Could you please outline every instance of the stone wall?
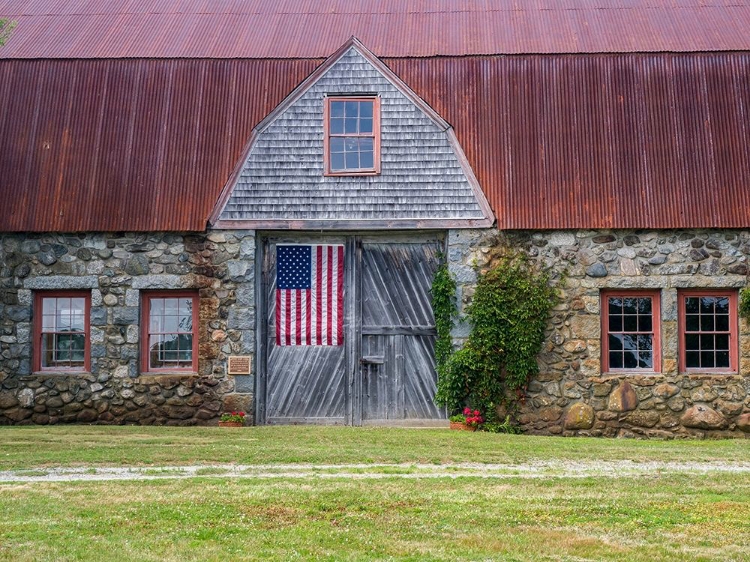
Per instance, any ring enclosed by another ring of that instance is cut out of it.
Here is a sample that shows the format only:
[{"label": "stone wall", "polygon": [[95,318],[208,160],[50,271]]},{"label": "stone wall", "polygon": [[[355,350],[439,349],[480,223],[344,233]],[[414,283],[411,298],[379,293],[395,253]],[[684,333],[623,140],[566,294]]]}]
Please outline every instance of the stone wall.
[{"label": "stone wall", "polygon": [[[740,320],[740,350],[738,375],[709,374],[680,374],[678,367],[677,289],[687,288],[738,288],[747,286],[750,251],[750,231],[731,230],[510,232],[484,231],[450,231],[449,254],[450,269],[458,283],[462,310],[471,299],[476,280],[476,271],[486,268],[503,247],[520,248],[541,264],[551,268],[557,280],[562,279],[560,304],[554,309],[539,362],[540,373],[529,383],[526,400],[518,413],[518,420],[527,433],[574,435],[670,437],[675,436],[740,436],[750,431],[750,327],[746,320]],[[607,374],[601,372],[601,336],[600,293],[602,289],[659,289],[661,296],[662,369],[660,374]],[[468,335],[470,328],[465,322],[458,325],[453,333],[457,345]]]},{"label": "stone wall", "polygon": [[[146,233],[68,234],[8,234],[0,236],[0,423],[53,423],[76,422],[188,425],[213,423],[223,410],[252,410],[253,376],[226,376],[227,355],[253,355],[255,344],[254,278],[255,242],[254,231],[224,231],[204,234]],[[141,374],[139,368],[140,352],[140,290],[195,289],[200,296],[198,373],[192,374]],[[90,290],[91,373],[72,374],[32,373],[32,307],[34,290],[79,289]]]}]

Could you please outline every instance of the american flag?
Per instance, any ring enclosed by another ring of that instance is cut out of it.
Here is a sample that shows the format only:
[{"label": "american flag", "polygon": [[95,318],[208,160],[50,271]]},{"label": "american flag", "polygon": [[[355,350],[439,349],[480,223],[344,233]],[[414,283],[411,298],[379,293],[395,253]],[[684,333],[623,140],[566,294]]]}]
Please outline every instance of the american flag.
[{"label": "american flag", "polygon": [[344,249],[343,245],[277,245],[276,340],[278,346],[337,346],[343,344],[343,299]]}]

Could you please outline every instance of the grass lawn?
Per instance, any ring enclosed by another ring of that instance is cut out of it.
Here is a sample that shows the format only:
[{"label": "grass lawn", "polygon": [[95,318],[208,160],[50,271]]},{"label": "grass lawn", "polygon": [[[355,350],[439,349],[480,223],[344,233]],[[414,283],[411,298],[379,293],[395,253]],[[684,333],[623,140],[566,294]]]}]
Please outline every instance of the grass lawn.
[{"label": "grass lawn", "polygon": [[541,437],[448,431],[443,429],[420,429],[290,426],[234,428],[183,428],[116,426],[21,426],[17,427],[0,427],[0,470],[17,469],[36,469],[47,466],[105,465],[110,466],[209,464],[229,463],[270,465],[296,463],[333,464],[356,463],[450,463],[463,462],[502,463],[519,463],[537,460],[595,460],[678,461],[750,461],[750,440],[700,440],[660,441]]},{"label": "grass lawn", "polygon": [[641,441],[545,438],[428,430],[289,427],[250,428],[238,430],[75,426],[0,428],[0,470],[15,470],[34,478],[54,466],[141,466],[159,473],[159,466],[206,465],[196,477],[178,479],[168,473],[149,481],[0,482],[0,560],[16,561],[119,560],[169,561],[316,560],[618,560],[654,562],[664,560],[750,560],[750,472],[683,472],[664,469],[638,474],[527,478],[510,474],[502,478],[434,476],[424,478],[417,469],[381,473],[369,478],[338,475],[334,469],[296,478],[248,476],[230,477],[210,464],[231,463],[257,465],[292,464],[332,465],[350,463],[416,464],[573,462],[595,464],[600,461],[750,464],[749,441]]}]

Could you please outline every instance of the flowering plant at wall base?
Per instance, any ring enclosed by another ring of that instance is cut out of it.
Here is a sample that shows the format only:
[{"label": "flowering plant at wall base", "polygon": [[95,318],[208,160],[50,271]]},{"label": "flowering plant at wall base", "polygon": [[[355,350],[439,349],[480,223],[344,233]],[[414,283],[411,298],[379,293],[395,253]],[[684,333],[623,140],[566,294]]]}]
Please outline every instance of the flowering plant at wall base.
[{"label": "flowering plant at wall base", "polygon": [[244,426],[246,418],[245,412],[231,411],[233,412],[226,412],[221,415],[219,422],[220,425],[229,426]]},{"label": "flowering plant at wall base", "polygon": [[461,414],[457,414],[450,417],[449,421],[453,423],[460,423],[475,429],[482,425],[485,420],[479,410],[473,410],[470,408],[466,407]]}]

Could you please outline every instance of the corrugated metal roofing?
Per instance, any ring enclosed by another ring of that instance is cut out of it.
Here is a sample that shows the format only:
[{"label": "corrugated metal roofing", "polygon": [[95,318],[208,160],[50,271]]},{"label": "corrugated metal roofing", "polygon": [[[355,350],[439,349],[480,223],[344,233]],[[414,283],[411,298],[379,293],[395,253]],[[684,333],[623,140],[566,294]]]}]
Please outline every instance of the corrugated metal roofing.
[{"label": "corrugated metal roofing", "polygon": [[536,53],[595,53],[724,51],[750,50],[750,0],[210,0],[0,0],[0,16],[18,20],[18,27],[5,48],[0,50],[0,58],[326,58],[351,36],[356,36],[379,57],[417,57]]},{"label": "corrugated metal roofing", "polygon": [[[417,59],[390,58],[383,61],[455,128],[456,133],[503,229],[600,228],[749,227],[750,219],[750,53],[691,54],[543,55]],[[204,230],[209,214],[249,138],[253,127],[322,61],[318,60],[140,60],[38,61],[3,61],[0,71],[0,230],[72,231],[113,230]]]}]

